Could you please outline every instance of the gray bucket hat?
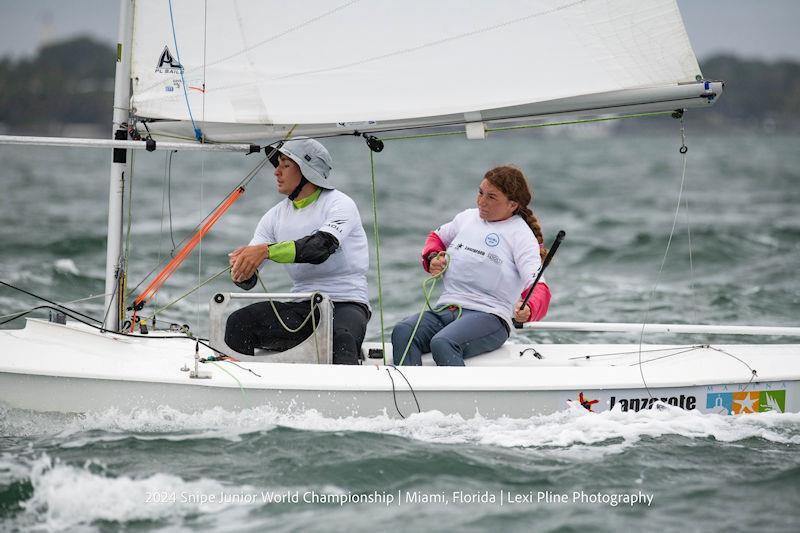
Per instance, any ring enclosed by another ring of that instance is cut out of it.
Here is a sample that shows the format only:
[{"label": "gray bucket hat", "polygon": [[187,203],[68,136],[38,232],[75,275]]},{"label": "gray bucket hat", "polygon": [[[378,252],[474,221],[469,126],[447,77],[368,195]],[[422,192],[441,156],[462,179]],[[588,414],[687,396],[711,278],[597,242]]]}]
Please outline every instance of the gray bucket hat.
[{"label": "gray bucket hat", "polygon": [[285,141],[276,151],[270,146],[266,147],[267,154],[274,167],[278,166],[280,153],[297,163],[303,176],[310,182],[322,188],[331,189],[336,188],[331,184],[330,175],[332,159],[327,149],[319,142],[311,138],[304,138]]}]

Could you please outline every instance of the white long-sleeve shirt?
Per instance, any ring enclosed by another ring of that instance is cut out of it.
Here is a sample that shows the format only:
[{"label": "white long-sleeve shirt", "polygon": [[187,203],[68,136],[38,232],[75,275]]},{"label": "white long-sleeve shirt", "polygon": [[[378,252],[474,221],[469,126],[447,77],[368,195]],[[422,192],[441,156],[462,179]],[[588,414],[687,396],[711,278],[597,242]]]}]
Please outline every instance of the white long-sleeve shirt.
[{"label": "white long-sleeve shirt", "polygon": [[450,258],[443,280],[444,290],[436,305],[457,304],[464,308],[494,314],[505,320],[510,327],[514,307],[523,289],[532,282],[541,265],[538,242],[525,220],[516,215],[500,222],[488,222],[480,218],[478,209],[473,208],[461,212],[451,221],[438,228],[435,232],[447,247]]}]

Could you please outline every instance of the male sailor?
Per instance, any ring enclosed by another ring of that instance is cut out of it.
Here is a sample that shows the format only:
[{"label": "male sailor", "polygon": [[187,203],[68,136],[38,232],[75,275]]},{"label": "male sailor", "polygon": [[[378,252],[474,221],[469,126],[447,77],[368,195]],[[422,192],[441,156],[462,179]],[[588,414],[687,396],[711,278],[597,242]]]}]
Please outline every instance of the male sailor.
[{"label": "male sailor", "polygon": [[[232,280],[246,290],[256,285],[257,269],[268,260],[283,264],[293,283],[292,292],[322,292],[333,301],[333,364],[357,364],[371,311],[369,304],[366,274],[369,266],[368,244],[356,204],[349,196],[334,188],[331,175],[332,160],[327,148],[312,138],[284,141],[275,149],[267,147],[268,156],[275,169],[277,191],[287,197],[267,211],[258,224],[249,245],[240,247],[229,254]],[[311,334],[319,316],[307,320],[311,307],[309,301],[295,302],[259,302],[234,311],[227,320],[225,341],[229,347],[243,354],[253,355],[255,348],[286,350],[298,345]]]}]

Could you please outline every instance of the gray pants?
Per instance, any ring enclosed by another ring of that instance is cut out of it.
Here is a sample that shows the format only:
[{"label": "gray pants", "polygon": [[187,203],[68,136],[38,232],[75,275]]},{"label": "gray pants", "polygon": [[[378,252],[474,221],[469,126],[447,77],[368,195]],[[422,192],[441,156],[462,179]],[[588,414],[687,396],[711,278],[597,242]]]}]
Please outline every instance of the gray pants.
[{"label": "gray pants", "polygon": [[[464,309],[461,317],[457,321],[458,309],[448,308],[437,313],[425,311],[403,362],[404,365],[421,365],[421,355],[430,351],[438,366],[464,366],[464,359],[499,348],[509,338],[509,330],[505,322],[497,316],[489,313]],[[392,337],[394,363],[399,364],[407,344],[419,315],[417,314],[405,318],[393,328]]]}]

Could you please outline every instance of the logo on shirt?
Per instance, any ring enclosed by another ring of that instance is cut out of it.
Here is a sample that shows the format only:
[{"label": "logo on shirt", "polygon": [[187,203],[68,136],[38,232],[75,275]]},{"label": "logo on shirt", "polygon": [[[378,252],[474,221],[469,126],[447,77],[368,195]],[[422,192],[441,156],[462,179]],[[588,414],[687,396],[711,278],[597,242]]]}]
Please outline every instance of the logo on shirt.
[{"label": "logo on shirt", "polygon": [[491,261],[496,264],[500,266],[503,262],[501,258],[495,254],[491,252],[489,252],[486,257]]},{"label": "logo on shirt", "polygon": [[469,246],[464,246],[465,250],[478,255],[483,256],[487,253],[482,250],[476,249]]},{"label": "logo on shirt", "polygon": [[341,219],[337,220],[334,220],[330,221],[325,224],[326,226],[335,230],[340,233],[343,231],[342,226],[346,221],[347,220]]},{"label": "logo on shirt", "polygon": [[500,241],[500,237],[495,233],[489,233],[485,238],[485,244],[491,247],[494,247],[498,245]]},{"label": "logo on shirt", "polygon": [[455,250],[464,250],[480,256],[485,256],[487,255],[485,251],[471,247],[460,242],[454,245]]}]

